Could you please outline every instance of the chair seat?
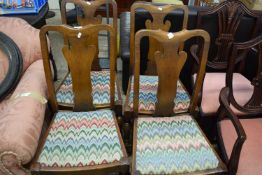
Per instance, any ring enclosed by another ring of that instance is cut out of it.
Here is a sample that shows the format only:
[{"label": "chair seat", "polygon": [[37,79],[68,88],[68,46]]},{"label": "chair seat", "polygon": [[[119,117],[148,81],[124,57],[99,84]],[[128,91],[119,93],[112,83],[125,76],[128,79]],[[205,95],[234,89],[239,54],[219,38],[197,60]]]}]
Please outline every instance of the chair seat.
[{"label": "chair seat", "polygon": [[[219,102],[219,94],[222,88],[225,87],[225,83],[226,75],[225,73],[206,73],[206,75],[204,81],[202,95],[202,100],[200,109],[202,117],[203,116],[215,116],[216,113],[220,105]],[[233,76],[233,88],[234,96],[237,102],[241,105],[242,105],[246,104],[251,97],[252,96],[253,88],[250,81],[240,74],[238,73],[234,73]],[[235,109],[232,108],[234,112],[238,115],[241,115],[242,113],[234,108]]]},{"label": "chair seat", "polygon": [[[97,107],[105,107],[110,106],[110,71],[92,71],[91,74],[92,92],[93,100],[93,104]],[[73,106],[74,100],[74,96],[72,88],[72,79],[71,74],[68,74],[67,76],[62,83],[58,90],[56,94],[57,102],[61,105],[69,106]],[[118,93],[118,88],[116,82],[115,85],[115,101],[121,100],[120,93]]]},{"label": "chair seat", "polygon": [[56,168],[54,167],[62,168],[81,167],[105,164],[116,162],[123,158],[124,154],[121,146],[120,137],[116,125],[116,121],[113,112],[109,110],[98,110],[100,111],[84,112],[58,112],[55,117],[43,148],[37,162],[41,168]]},{"label": "chair seat", "polygon": [[135,128],[137,128],[136,135],[137,140],[136,140],[135,165],[135,171],[138,171],[142,174],[165,174],[188,173],[198,171],[219,169],[219,160],[195,121],[190,115],[180,115],[173,117],[152,117],[138,118]]},{"label": "chair seat", "polygon": [[[241,151],[239,165],[237,173],[237,175],[250,175],[261,174],[262,170],[262,139],[260,139],[260,135],[262,132],[262,118],[257,118],[259,119],[241,119],[240,121],[242,125],[247,136],[247,140],[245,141]],[[220,124],[221,128],[221,132],[223,141],[225,145],[227,155],[230,157],[234,143],[237,137],[236,131],[235,130],[230,120],[223,120]]]},{"label": "chair seat", "polygon": [[[158,76],[148,76],[142,75],[140,76],[139,89],[139,113],[150,114],[154,113],[155,109],[155,104],[157,101],[157,96],[158,80]],[[173,111],[176,113],[186,112],[188,110],[190,103],[190,98],[187,92],[184,87],[180,81],[178,81],[177,86],[177,93],[174,102],[175,103]],[[128,92],[128,108],[133,111],[133,102],[134,88],[133,90],[134,84],[134,79],[132,75],[131,80],[130,92]]]},{"label": "chair seat", "polygon": [[152,3],[156,3],[169,4],[183,5],[184,5],[183,1],[177,0],[152,0]]}]

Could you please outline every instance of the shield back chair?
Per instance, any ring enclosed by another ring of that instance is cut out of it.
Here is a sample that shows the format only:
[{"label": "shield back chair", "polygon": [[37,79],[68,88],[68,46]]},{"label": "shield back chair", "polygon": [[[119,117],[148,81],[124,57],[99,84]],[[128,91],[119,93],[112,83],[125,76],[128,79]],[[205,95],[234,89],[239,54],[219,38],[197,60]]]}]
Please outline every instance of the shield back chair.
[{"label": "shield back chair", "polygon": [[[220,159],[201,130],[194,118],[197,108],[197,98],[201,88],[204,76],[208,53],[210,38],[208,33],[203,30],[185,30],[175,33],[170,33],[159,30],[142,30],[136,33],[135,44],[135,55],[134,88],[134,115],[135,119],[134,124],[132,174],[203,174],[220,173],[226,171],[226,167]],[[140,77],[140,42],[142,38],[147,36],[152,37],[161,43],[164,49],[161,51],[156,51],[154,55],[159,82],[157,93],[156,111],[151,116],[139,114],[139,95],[140,85],[139,81]],[[181,44],[193,37],[201,37],[204,42],[201,52],[200,66],[198,70],[197,81],[192,96],[188,113],[180,114],[179,115],[174,112],[173,107],[175,102],[174,99],[177,94],[177,83],[181,71],[187,59],[187,53],[179,48]]]},{"label": "shield back chair", "polygon": [[[103,69],[102,71],[99,65],[98,54],[99,51],[98,46],[98,33],[94,33],[92,37],[91,35],[87,40],[88,43],[91,43],[96,46],[96,52],[94,60],[92,66],[92,77],[91,77],[93,88],[95,92],[93,97],[94,105],[98,108],[107,108],[110,106],[109,91],[110,91],[109,87],[109,74],[110,76],[109,70]],[[67,23],[66,14],[66,3],[73,3],[83,10],[83,16],[78,16],[77,18],[80,26],[100,24],[102,23],[102,18],[100,15],[96,16],[95,15],[96,10],[103,5],[107,3],[107,0],[88,1],[78,0],[63,0],[61,3],[61,11],[62,21],[65,25]],[[68,73],[57,90],[56,95],[59,106],[63,107],[65,109],[72,109],[73,105],[73,101],[72,78],[70,73]],[[116,102],[115,102],[117,110],[117,114],[122,115],[122,100],[120,87],[118,82],[116,79],[116,93],[115,97]],[[113,0],[108,0],[112,7],[113,11],[113,24],[112,26],[115,33],[117,33],[117,3]],[[117,42],[117,38],[115,35],[114,38],[115,42]],[[67,42],[66,37],[63,41]]]},{"label": "shield back chair", "polygon": [[[260,174],[262,170],[262,150],[261,152],[262,142],[259,136],[262,130],[262,66],[262,33],[259,36],[249,41],[241,43],[234,43],[233,47],[226,79],[226,87],[221,90],[220,97],[220,103],[218,123],[218,141],[224,161],[228,164],[228,170],[230,175]],[[247,65],[250,60],[247,60],[248,57],[239,57],[239,55],[245,51],[249,52],[254,51],[257,53],[252,56],[258,57],[258,67],[256,75],[253,77],[251,85],[253,90],[250,94],[246,95],[247,101],[245,104],[239,104],[236,98],[232,81],[235,66],[234,62],[239,62],[245,58]],[[236,110],[242,113],[241,118],[237,115]]]},{"label": "shield back chair", "polygon": [[[219,93],[222,88],[225,87],[226,79],[226,71],[229,60],[229,56],[231,52],[233,42],[243,42],[249,40],[257,35],[258,30],[261,17],[248,9],[242,2],[235,0],[229,0],[223,2],[216,6],[208,10],[200,11],[197,18],[197,27],[208,31],[211,37],[211,47],[210,47],[207,65],[207,69],[203,86],[202,92],[199,98],[199,102],[201,117],[200,122],[206,133],[209,133],[210,139],[214,137],[215,127],[217,119],[217,111],[219,107]],[[235,95],[238,96],[239,103],[243,104],[247,102],[247,98],[243,98],[241,88],[245,87],[247,92],[253,91],[250,87],[250,81],[240,73],[243,69],[244,62],[238,63],[239,67],[238,71],[234,75],[233,83],[235,88]],[[197,45],[191,47],[191,53],[198,64],[199,61],[197,55],[198,49]],[[247,23],[243,24],[241,20],[245,18],[249,19]],[[213,24],[218,27],[217,32],[212,27]],[[244,29],[246,30],[245,35],[238,30]],[[239,57],[245,57],[247,53],[243,52]],[[212,20],[208,20],[212,16],[217,16]],[[193,79],[195,82],[195,74]],[[241,36],[238,34],[241,33]]]},{"label": "shield back chair", "polygon": [[[53,119],[46,133],[40,142],[36,156],[32,163],[31,170],[32,174],[104,174],[110,172],[124,172],[128,171],[128,164],[127,155],[118,126],[114,112],[115,80],[115,50],[116,44],[114,38],[115,34],[114,30],[111,26],[103,24],[91,25],[76,29],[65,25],[59,26],[46,26],[42,28],[40,34],[42,51],[47,84],[49,93],[49,102],[54,115]],[[71,71],[74,97],[73,111],[69,111],[61,110],[58,104],[52,79],[51,71],[49,62],[46,37],[46,33],[52,31],[61,33],[67,41],[62,50]],[[110,45],[111,43],[110,53],[110,109],[103,109],[97,110],[94,104],[93,98],[92,77],[91,65],[95,57],[96,47],[93,43],[89,44],[87,41],[89,36],[92,36],[103,30],[110,32]]]},{"label": "shield back chair", "polygon": [[[143,9],[150,13],[152,17],[152,20],[146,20],[145,25],[146,29],[157,30],[169,31],[171,26],[171,22],[169,20],[165,20],[165,17],[171,12],[178,9],[183,11],[183,22],[182,29],[187,29],[188,14],[189,12],[187,6],[174,5],[168,4],[170,5],[159,6],[144,2],[139,2],[133,4],[131,8],[131,20],[130,43],[130,55],[131,53],[130,62],[130,70],[133,70],[134,63],[135,33],[135,17],[137,9]],[[141,75],[140,79],[141,87],[140,85],[139,106],[139,113],[146,114],[153,114],[155,110],[156,94],[158,83],[158,79],[156,75],[156,70],[154,56],[154,52],[158,50],[163,50],[164,48],[160,45],[158,41],[153,38],[149,37],[149,49],[147,57],[147,68],[144,75]],[[124,106],[124,114],[125,118],[124,129],[126,133],[131,133],[129,128],[132,122],[132,118],[133,108],[133,86],[134,80],[132,75],[129,79],[129,84],[127,92],[126,99]],[[176,106],[174,106],[174,110],[178,113],[182,112],[187,111],[190,101],[189,96],[182,83],[183,82],[178,81],[178,94],[175,99],[176,103]],[[130,141],[128,142],[132,142],[132,137],[129,137],[133,134],[125,134],[124,138]],[[180,47],[181,51],[184,46],[183,43]]]}]

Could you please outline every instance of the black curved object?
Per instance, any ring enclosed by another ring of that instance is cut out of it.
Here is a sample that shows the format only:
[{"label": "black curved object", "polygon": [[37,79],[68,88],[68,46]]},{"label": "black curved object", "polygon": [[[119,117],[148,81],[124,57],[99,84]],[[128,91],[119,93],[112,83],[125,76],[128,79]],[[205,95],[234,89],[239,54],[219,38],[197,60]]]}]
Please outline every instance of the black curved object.
[{"label": "black curved object", "polygon": [[1,51],[5,53],[8,58],[9,64],[8,70],[6,75],[2,82],[0,84],[0,101],[4,99],[16,86],[20,78],[22,73],[23,63],[22,55],[18,47],[13,40],[6,35],[4,33],[0,32],[0,47]]}]

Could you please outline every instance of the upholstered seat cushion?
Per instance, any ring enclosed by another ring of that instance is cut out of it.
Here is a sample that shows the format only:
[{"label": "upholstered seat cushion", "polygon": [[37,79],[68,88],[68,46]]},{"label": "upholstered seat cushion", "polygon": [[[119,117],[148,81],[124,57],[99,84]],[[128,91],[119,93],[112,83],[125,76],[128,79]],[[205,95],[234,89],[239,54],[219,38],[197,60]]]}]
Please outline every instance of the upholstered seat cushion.
[{"label": "upholstered seat cushion", "polygon": [[135,162],[136,170],[143,174],[171,174],[191,172],[204,170],[215,169],[218,167],[219,161],[215,154],[194,120],[188,115],[180,115],[180,116],[156,118],[138,118],[137,125],[137,141]]},{"label": "upholstered seat cushion", "polygon": [[[262,170],[262,140],[260,136],[262,132],[262,118],[258,118],[260,119],[241,119],[240,121],[242,125],[247,136],[247,140],[245,141],[241,151],[239,165],[237,173],[237,175],[256,175],[261,174]],[[230,157],[234,143],[235,143],[237,136],[236,132],[233,125],[231,121],[227,120],[224,120],[220,123],[221,127],[221,133],[228,157]]]},{"label": "upholstered seat cushion", "polygon": [[169,4],[183,5],[184,5],[183,2],[184,1],[176,0],[152,0],[152,3],[156,3]]},{"label": "upholstered seat cushion", "polygon": [[[27,70],[26,70],[12,95],[4,99],[0,104],[0,153],[8,152],[12,152],[16,154],[23,164],[29,163],[35,154],[37,148],[40,135],[44,119],[44,116],[46,108],[46,104],[42,102],[39,98],[41,96],[46,98],[47,94],[46,89],[47,89],[46,84],[44,71],[43,64],[42,60],[38,60],[31,64]],[[31,96],[30,97],[30,93],[35,95]]]},{"label": "upholstered seat cushion", "polygon": [[[224,73],[206,73],[203,86],[202,97],[201,108],[200,108],[202,116],[214,116],[216,113],[220,105],[219,102],[219,94],[222,88],[225,87],[225,78],[226,74]],[[240,74],[238,73],[234,73],[233,78],[233,88],[234,96],[237,102],[241,105],[243,105],[248,102],[252,95],[253,90],[253,86],[252,86],[250,81]],[[237,114],[241,114],[238,110],[234,109],[234,110]]]},{"label": "upholstered seat cushion", "polygon": [[[157,101],[157,96],[158,80],[158,76],[148,76],[142,75],[140,76],[139,89],[139,112],[142,113],[153,113],[155,110],[155,104]],[[180,81],[178,81],[177,86],[177,92],[176,97],[174,101],[175,105],[174,106],[174,112],[176,113],[185,112],[187,111],[190,104],[190,98],[188,94]],[[132,75],[131,80],[131,84],[128,101],[128,106],[132,111],[133,107],[133,102],[134,88],[133,90],[134,84],[134,79]]]},{"label": "upholstered seat cushion", "polygon": [[39,158],[37,162],[40,163],[41,167],[79,167],[97,165],[110,163],[118,161],[123,157],[123,154],[116,126],[116,121],[114,118],[113,112],[109,110],[98,110],[100,111],[86,112],[58,112],[55,118]]},{"label": "upholstered seat cushion", "polygon": [[[92,91],[93,99],[93,104],[96,105],[109,105],[110,103],[110,71],[92,71],[91,74]],[[71,74],[67,74],[69,75],[67,76],[58,90],[56,94],[56,96],[58,103],[69,105],[73,105],[74,101],[74,97],[72,89],[72,79]],[[120,99],[116,83],[115,86],[115,101],[119,100]]]}]

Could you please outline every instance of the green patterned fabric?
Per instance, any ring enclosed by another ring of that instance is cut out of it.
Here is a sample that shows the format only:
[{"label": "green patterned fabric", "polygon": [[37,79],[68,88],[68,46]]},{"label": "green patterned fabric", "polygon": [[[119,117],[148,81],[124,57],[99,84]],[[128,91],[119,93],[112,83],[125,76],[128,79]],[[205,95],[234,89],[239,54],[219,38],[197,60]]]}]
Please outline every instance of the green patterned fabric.
[{"label": "green patterned fabric", "polygon": [[[157,101],[158,78],[158,76],[157,76],[140,75],[139,84],[139,104],[138,109],[139,107],[139,113],[146,113],[146,114],[150,113],[154,113],[155,109],[155,105]],[[184,87],[180,81],[178,81],[177,84],[177,88],[176,97],[174,100],[174,107],[173,109],[174,113],[182,113],[188,111],[188,110],[190,103],[190,98]],[[133,106],[134,86],[134,76],[132,76],[131,79],[131,88],[129,97],[128,101],[128,105],[133,111]]]},{"label": "green patterned fabric", "polygon": [[136,160],[136,170],[143,174],[155,174],[188,173],[198,171],[213,169],[218,168],[219,161],[212,149],[209,145],[204,136],[191,116],[187,115],[183,115],[174,117],[139,118],[137,126],[137,139]]},{"label": "green patterned fabric", "polygon": [[85,112],[60,112],[56,115],[50,131],[44,146],[37,162],[43,167],[79,167],[97,165],[110,163],[119,161],[123,156],[121,146],[116,127],[116,125],[112,111],[108,110],[99,110],[101,111]]},{"label": "green patterned fabric", "polygon": [[[93,98],[93,103],[95,106],[98,105],[110,105],[110,71],[105,70],[103,71],[92,71],[91,74],[92,94]],[[72,79],[71,74],[67,74],[69,75],[67,76],[58,90],[56,94],[56,98],[58,103],[64,105],[64,104],[69,105],[73,105],[74,103],[74,95],[73,90]],[[115,101],[118,101],[121,97],[118,96],[117,85],[115,82]]]},{"label": "green patterned fabric", "polygon": [[152,3],[156,3],[169,4],[183,5],[184,5],[183,1],[177,0],[152,0]]}]

